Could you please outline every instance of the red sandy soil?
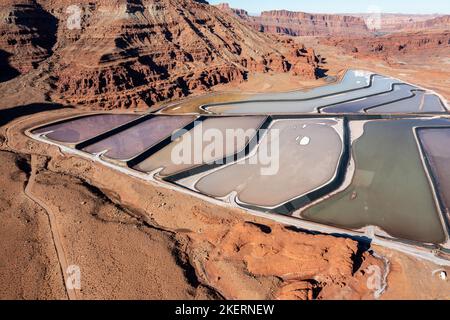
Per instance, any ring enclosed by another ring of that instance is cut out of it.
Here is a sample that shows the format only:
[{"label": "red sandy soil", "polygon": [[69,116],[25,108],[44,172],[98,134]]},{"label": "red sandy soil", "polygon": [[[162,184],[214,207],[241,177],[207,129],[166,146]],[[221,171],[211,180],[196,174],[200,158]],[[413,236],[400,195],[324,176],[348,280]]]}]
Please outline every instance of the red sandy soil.
[{"label": "red sandy soil", "polygon": [[[68,265],[75,264],[81,267],[82,291],[71,293],[71,298],[88,299],[129,299],[138,298],[161,299],[187,299],[194,298],[197,292],[186,279],[183,268],[179,266],[173,254],[175,242],[170,233],[159,231],[141,223],[104,197],[99,197],[95,191],[78,179],[46,171],[38,171],[37,167],[47,159],[37,156],[21,156],[13,153],[0,151],[0,169],[2,186],[0,191],[1,205],[0,212],[2,221],[1,228],[2,240],[0,246],[2,261],[0,265],[0,279],[2,283],[0,294],[1,299],[65,299],[69,297],[64,287],[63,270],[67,270]],[[28,186],[26,194],[24,186]]]}]

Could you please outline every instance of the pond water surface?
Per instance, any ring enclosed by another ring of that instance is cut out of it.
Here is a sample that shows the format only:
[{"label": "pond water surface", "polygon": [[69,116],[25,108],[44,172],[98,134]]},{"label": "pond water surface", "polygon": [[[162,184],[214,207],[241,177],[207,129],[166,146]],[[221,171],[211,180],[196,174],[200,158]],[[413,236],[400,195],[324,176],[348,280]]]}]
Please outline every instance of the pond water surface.
[{"label": "pond water surface", "polygon": [[[357,229],[371,225],[377,226],[393,237],[434,244],[443,243],[446,239],[439,212],[420,154],[418,146],[414,133],[414,126],[431,126],[450,125],[450,121],[443,119],[424,120],[414,119],[392,120],[369,121],[364,124],[364,134],[353,143],[353,154],[356,164],[356,168],[350,187],[313,206],[301,213],[301,217],[313,221],[351,229]],[[362,124],[350,121],[350,129]]]}]

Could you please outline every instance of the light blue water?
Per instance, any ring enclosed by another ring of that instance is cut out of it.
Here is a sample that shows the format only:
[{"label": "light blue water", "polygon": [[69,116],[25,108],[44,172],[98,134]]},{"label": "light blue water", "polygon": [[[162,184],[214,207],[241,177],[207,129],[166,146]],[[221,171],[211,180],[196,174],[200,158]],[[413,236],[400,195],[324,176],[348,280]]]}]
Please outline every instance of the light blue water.
[{"label": "light blue water", "polygon": [[423,92],[416,92],[415,96],[409,99],[404,100],[388,104],[382,106],[367,110],[367,113],[377,114],[378,113],[408,113],[439,112],[444,112],[445,109],[440,100],[438,96],[433,94],[427,94]]},{"label": "light blue water", "polygon": [[226,104],[218,104],[213,106],[205,107],[207,111],[218,114],[269,114],[273,113],[284,114],[306,113],[317,112],[317,108],[326,106],[351,100],[363,98],[369,95],[377,94],[389,91],[392,89],[392,85],[398,82],[397,80],[377,75],[373,77],[373,81],[370,87],[345,93],[342,93],[316,99],[303,101],[244,101]]},{"label": "light blue water", "polygon": [[406,84],[401,85],[394,85],[394,90],[391,92],[381,94],[365,98],[355,101],[347,102],[338,104],[328,107],[326,107],[320,110],[321,113],[363,113],[365,108],[369,108],[383,104],[391,102],[395,100],[400,99],[410,98],[414,96],[414,92],[410,91],[417,88]]},{"label": "light blue water", "polygon": [[352,70],[348,70],[343,77],[340,82],[303,91],[297,91],[282,93],[271,93],[259,94],[252,97],[251,100],[267,100],[300,99],[310,99],[332,94],[340,93],[345,91],[363,88],[370,85],[370,73],[362,71]]}]

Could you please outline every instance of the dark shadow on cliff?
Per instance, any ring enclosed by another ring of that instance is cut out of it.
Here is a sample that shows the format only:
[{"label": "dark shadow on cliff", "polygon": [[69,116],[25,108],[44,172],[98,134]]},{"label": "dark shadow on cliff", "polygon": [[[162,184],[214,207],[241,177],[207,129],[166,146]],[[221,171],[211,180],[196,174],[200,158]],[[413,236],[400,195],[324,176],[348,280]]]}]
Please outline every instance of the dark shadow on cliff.
[{"label": "dark shadow on cliff", "polygon": [[26,6],[21,10],[16,10],[15,22],[17,25],[22,26],[27,30],[32,30],[38,35],[30,39],[33,46],[44,48],[50,56],[53,52],[53,47],[57,41],[57,37],[58,19],[46,10],[38,3],[35,3],[31,6]]},{"label": "dark shadow on cliff", "polygon": [[9,58],[11,54],[5,51],[0,49],[0,83],[5,82],[11,80],[21,74],[20,73],[20,72],[14,68],[9,64]]},{"label": "dark shadow on cliff", "polygon": [[[56,43],[57,39],[58,19],[54,16],[48,12],[43,9],[39,4],[38,6],[38,16],[41,21],[37,22],[37,20],[34,24],[38,30],[40,37],[36,39],[34,44],[44,48],[48,50],[50,56],[53,52],[53,47]],[[38,23],[40,22],[44,22],[44,24]]]},{"label": "dark shadow on cliff", "polygon": [[32,104],[24,105],[6,109],[0,110],[0,127],[20,117],[34,114],[46,111],[56,110],[66,108],[74,108],[71,106],[65,106],[61,104],[49,103],[36,103]]},{"label": "dark shadow on cliff", "polygon": [[134,14],[137,12],[143,13],[145,11],[145,7],[142,1],[143,0],[128,0],[126,4],[126,12],[129,13]]},{"label": "dark shadow on cliff", "polygon": [[317,78],[323,78],[328,76],[327,72],[330,70],[323,67],[327,64],[327,59],[319,54],[319,55],[316,56],[316,61],[314,61],[318,64],[318,68],[317,66],[316,70],[315,74]]},{"label": "dark shadow on cliff", "polygon": [[324,68],[319,67],[317,68],[316,69],[315,74],[317,78],[323,78],[328,76],[327,73],[329,71],[328,69],[324,69]]}]

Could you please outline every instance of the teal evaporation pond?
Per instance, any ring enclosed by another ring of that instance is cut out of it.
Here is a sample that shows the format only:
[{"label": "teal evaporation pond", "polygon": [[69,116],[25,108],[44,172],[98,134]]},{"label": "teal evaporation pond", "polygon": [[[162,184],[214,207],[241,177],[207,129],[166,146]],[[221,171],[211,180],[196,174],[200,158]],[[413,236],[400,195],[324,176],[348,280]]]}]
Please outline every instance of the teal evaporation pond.
[{"label": "teal evaporation pond", "polygon": [[343,191],[332,196],[307,209],[300,214],[302,218],[319,223],[350,229],[358,229],[368,226],[377,226],[392,237],[426,243],[439,244],[446,241],[446,235],[441,220],[441,213],[436,203],[429,180],[426,173],[414,133],[414,127],[450,125],[450,121],[445,119],[404,119],[402,120],[389,120],[369,121],[364,124],[364,134],[353,142],[352,151],[356,166],[354,175],[350,185]]}]

